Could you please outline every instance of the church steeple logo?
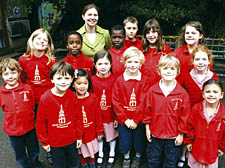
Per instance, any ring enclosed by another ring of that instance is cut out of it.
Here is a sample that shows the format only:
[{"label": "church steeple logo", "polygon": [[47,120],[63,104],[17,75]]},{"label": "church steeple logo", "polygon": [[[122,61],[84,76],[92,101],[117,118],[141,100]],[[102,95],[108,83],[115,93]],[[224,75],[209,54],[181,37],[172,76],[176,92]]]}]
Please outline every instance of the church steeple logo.
[{"label": "church steeple logo", "polygon": [[23,101],[29,101],[29,100],[27,96],[28,93],[30,93],[30,91],[23,91],[18,94],[23,94]]},{"label": "church steeple logo", "polygon": [[85,127],[83,128],[88,127],[92,124],[94,123],[92,122],[88,122],[88,120],[86,112],[84,108],[84,106],[82,106],[83,122],[84,126]]},{"label": "church steeple logo", "polygon": [[45,80],[46,79],[42,80],[41,79],[39,68],[37,64],[35,67],[34,76],[34,80],[30,82],[33,82],[35,84],[40,84],[44,82]]},{"label": "church steeple logo", "polygon": [[61,128],[65,128],[69,126],[70,123],[71,125],[71,121],[66,123],[66,121],[65,112],[64,112],[62,104],[61,103],[59,112],[58,123],[56,124],[52,124],[53,127]]},{"label": "church steeple logo", "polygon": [[130,96],[129,105],[130,106],[124,106],[124,108],[125,108],[129,111],[135,111],[137,107],[137,103],[136,98],[135,90],[133,87],[132,92]]}]

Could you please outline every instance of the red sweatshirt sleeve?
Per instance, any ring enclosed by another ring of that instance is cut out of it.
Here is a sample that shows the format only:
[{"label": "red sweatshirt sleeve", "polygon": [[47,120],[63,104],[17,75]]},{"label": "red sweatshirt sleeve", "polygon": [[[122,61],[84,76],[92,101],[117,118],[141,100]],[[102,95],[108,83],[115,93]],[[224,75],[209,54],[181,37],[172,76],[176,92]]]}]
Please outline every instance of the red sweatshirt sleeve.
[{"label": "red sweatshirt sleeve", "polygon": [[144,111],[144,117],[142,122],[145,124],[151,124],[152,120],[152,116],[151,103],[151,93],[152,95],[151,90],[150,88],[145,95],[144,98],[145,96],[144,101],[144,108],[145,106]]},{"label": "red sweatshirt sleeve", "polygon": [[191,109],[191,113],[188,119],[187,126],[187,135],[184,139],[184,143],[186,144],[190,144],[193,143],[195,136],[195,129],[194,131],[195,125],[195,118],[194,120],[195,116],[195,106]]},{"label": "red sweatshirt sleeve", "polygon": [[187,122],[190,112],[190,101],[189,96],[185,90],[184,89],[183,101],[183,105],[181,109],[179,118],[178,119],[178,134],[181,134],[182,135],[186,133],[187,132],[186,125],[187,127]]},{"label": "red sweatshirt sleeve", "polygon": [[121,104],[122,99],[120,99],[120,94],[122,90],[121,90],[119,86],[119,82],[118,79],[115,83],[114,88],[113,86],[112,96],[112,100],[113,108],[115,112],[116,116],[116,118],[120,124],[124,124],[124,122],[128,119],[125,112],[124,111],[122,103]]},{"label": "red sweatshirt sleeve", "polygon": [[220,149],[224,152],[225,152],[225,120],[223,120],[222,123],[223,132],[222,135],[223,133],[222,137],[221,142],[219,146]]},{"label": "red sweatshirt sleeve", "polygon": [[[75,112],[75,120],[74,120],[75,122],[76,136],[78,140],[81,140],[83,135],[84,127],[83,122],[83,118],[82,111],[76,109],[76,108],[75,106],[76,111]],[[75,97],[74,103],[76,107],[77,105],[77,99]]]},{"label": "red sweatshirt sleeve", "polygon": [[103,118],[102,111],[100,109],[99,102],[98,104],[97,97],[95,97],[95,108],[96,106],[95,110],[96,108],[95,114],[96,128],[97,136],[98,136],[102,135],[103,131]]},{"label": "red sweatshirt sleeve", "polygon": [[37,136],[39,140],[44,146],[49,145],[48,134],[48,123],[46,113],[47,113],[46,109],[48,109],[45,104],[41,101],[40,101],[37,114],[36,127]]}]

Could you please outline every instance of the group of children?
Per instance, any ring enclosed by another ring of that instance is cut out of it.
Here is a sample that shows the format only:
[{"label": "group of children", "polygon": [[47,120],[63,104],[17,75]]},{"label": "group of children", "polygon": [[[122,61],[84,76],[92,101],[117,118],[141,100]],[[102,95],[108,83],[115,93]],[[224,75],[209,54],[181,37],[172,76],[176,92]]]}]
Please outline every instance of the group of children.
[{"label": "group of children", "polygon": [[[123,168],[135,168],[139,167],[142,155],[146,150],[150,168],[169,167],[167,168],[183,167],[187,152],[188,164],[191,168],[218,168],[218,156],[222,156],[225,149],[225,109],[220,101],[223,97],[223,87],[217,75],[212,72],[212,55],[208,48],[203,45],[204,37],[201,24],[196,21],[189,22],[183,27],[179,37],[182,46],[172,51],[162,38],[162,30],[159,23],[156,19],[149,19],[144,25],[142,37],[136,35],[138,30],[138,23],[136,17],[127,17],[124,21],[124,26],[120,25],[113,26],[110,31],[112,46],[110,50],[101,50],[95,54],[94,60],[83,54],[81,50],[83,39],[80,33],[74,31],[68,33],[66,47],[69,51],[64,59],[57,62],[53,54],[54,48],[50,34],[45,29],[39,29],[33,32],[27,43],[27,52],[19,58],[19,61],[9,58],[2,59],[0,63],[0,74],[5,82],[0,89],[0,106],[5,113],[3,125],[3,129],[8,135],[18,163],[25,168],[38,168],[43,167],[38,160],[39,151],[38,140],[51,157],[56,168],[78,167],[78,158],[84,168],[102,167],[104,158],[104,139],[109,145],[109,152],[107,164],[107,168],[113,167],[115,159],[117,136],[119,143],[119,151],[124,155]],[[95,154],[97,157],[95,166]]]}]

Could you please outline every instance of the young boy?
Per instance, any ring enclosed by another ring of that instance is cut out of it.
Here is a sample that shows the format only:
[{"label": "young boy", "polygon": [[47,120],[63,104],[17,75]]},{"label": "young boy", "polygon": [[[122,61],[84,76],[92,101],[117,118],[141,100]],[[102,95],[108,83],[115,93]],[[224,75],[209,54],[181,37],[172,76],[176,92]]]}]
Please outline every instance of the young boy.
[{"label": "young boy", "polygon": [[125,35],[125,31],[122,25],[116,25],[112,27],[110,33],[112,44],[112,46],[109,52],[112,58],[112,70],[113,74],[117,76],[121,75],[124,71],[125,69],[123,63],[121,61],[124,51],[127,49],[124,45]]},{"label": "young boy", "polygon": [[176,167],[176,163],[179,156],[180,151],[180,147],[183,141],[183,136],[186,132],[186,125],[190,110],[190,106],[189,97],[187,93],[177,82],[175,78],[179,74],[180,70],[180,64],[178,59],[170,55],[166,55],[161,58],[158,65],[158,72],[161,76],[161,80],[157,83],[152,86],[146,94],[145,100],[145,116],[143,121],[146,125],[146,135],[149,142],[147,146],[147,152],[149,163],[149,168],[170,167]]},{"label": "young boy", "polygon": [[90,77],[92,75],[93,67],[93,60],[87,56],[84,55],[81,50],[82,49],[82,45],[83,39],[80,33],[73,31],[72,31],[67,34],[67,42],[66,46],[68,50],[67,56],[63,59],[61,60],[68,63],[75,69],[76,69],[80,68],[85,70],[89,73]]},{"label": "young boy", "polygon": [[113,106],[116,116],[116,118],[119,123],[118,129],[119,133],[119,148],[120,152],[124,155],[123,168],[130,168],[130,156],[131,146],[133,146],[136,153],[131,165],[132,168],[135,168],[139,166],[142,152],[144,151],[143,147],[144,141],[144,126],[140,122],[143,118],[143,112],[137,113],[136,109],[139,107],[141,101],[144,96],[144,94],[150,86],[150,81],[140,73],[140,69],[142,64],[143,64],[145,59],[143,53],[135,47],[130,47],[124,52],[122,60],[124,64],[126,69],[124,73],[118,77],[114,85],[112,93],[112,102]]},{"label": "young boy", "polygon": [[83,126],[82,121],[82,114],[76,111],[76,103],[77,101],[76,96],[69,88],[71,85],[74,75],[74,71],[72,67],[67,63],[63,62],[59,62],[54,64],[50,70],[50,78],[55,87],[46,91],[41,97],[37,115],[37,121],[36,126],[38,139],[42,144],[44,149],[48,152],[50,151],[52,156],[53,161],[56,168],[72,167],[76,167],[78,159],[77,148],[81,147],[82,141]]},{"label": "young boy", "polygon": [[18,79],[21,72],[21,68],[19,64],[16,60],[9,58],[4,58],[0,63],[0,75],[5,82],[0,89],[0,106],[5,113],[2,127],[6,134],[8,134],[10,142],[15,154],[16,160],[22,167],[42,168],[42,164],[38,161],[39,151],[39,146],[36,134],[35,127],[35,112],[34,114],[35,99],[33,91],[30,86],[19,81]]},{"label": "young boy", "polygon": [[126,33],[126,37],[124,43],[127,48],[130,48],[128,47],[133,46],[137,48],[141,51],[143,51],[142,42],[139,38],[140,37],[136,35],[138,31],[138,22],[136,18],[132,16],[128,16],[130,17],[125,18],[123,22]]}]

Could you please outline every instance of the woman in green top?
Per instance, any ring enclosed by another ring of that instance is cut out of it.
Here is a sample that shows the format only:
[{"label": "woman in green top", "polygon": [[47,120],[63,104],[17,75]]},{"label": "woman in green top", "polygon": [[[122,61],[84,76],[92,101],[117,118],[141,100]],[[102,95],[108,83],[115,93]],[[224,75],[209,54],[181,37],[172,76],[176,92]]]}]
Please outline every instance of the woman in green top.
[{"label": "woman in green top", "polygon": [[98,7],[94,4],[89,4],[85,6],[84,6],[83,10],[82,17],[85,22],[85,24],[78,30],[77,31],[82,35],[83,39],[83,45],[82,50],[83,54],[92,58],[94,57],[95,53],[101,50],[109,50],[111,47],[111,41],[110,37],[109,32],[108,30],[104,29],[97,25],[99,17],[99,11]]}]

